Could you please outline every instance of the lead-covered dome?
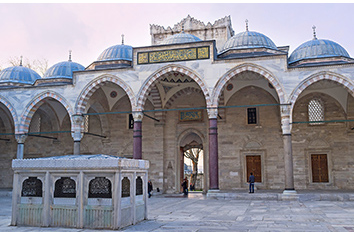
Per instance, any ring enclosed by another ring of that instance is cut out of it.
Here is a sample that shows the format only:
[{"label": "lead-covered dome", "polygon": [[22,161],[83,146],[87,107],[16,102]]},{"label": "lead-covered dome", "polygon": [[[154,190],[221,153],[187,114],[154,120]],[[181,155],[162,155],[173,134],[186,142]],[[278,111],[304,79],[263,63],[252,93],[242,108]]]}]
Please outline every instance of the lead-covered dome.
[{"label": "lead-covered dome", "polygon": [[72,62],[69,58],[69,61],[66,61],[60,62],[54,65],[48,69],[45,73],[43,77],[43,79],[72,79],[73,77],[73,72],[76,71],[81,71],[85,70],[85,67],[78,63],[74,62]]},{"label": "lead-covered dome", "polygon": [[350,57],[348,53],[342,46],[337,43],[330,40],[323,39],[319,39],[315,38],[302,44],[293,51],[289,58],[289,64],[291,64],[302,60],[311,59],[325,58],[334,57],[343,57],[350,58]]},{"label": "lead-covered dome", "polygon": [[15,66],[7,68],[1,71],[0,72],[0,83],[3,84],[3,83],[8,84],[16,84],[33,85],[37,79],[40,79],[41,77],[38,73],[33,70],[28,68],[21,65],[19,66]]},{"label": "lead-covered dome", "polygon": [[106,61],[121,60],[132,61],[132,50],[133,52],[132,46],[121,44],[122,45],[118,45],[112,46],[103,51],[99,56],[97,60],[98,61]]},{"label": "lead-covered dome", "polygon": [[189,34],[182,32],[182,33],[171,35],[173,36],[170,36],[163,41],[162,44],[175,44],[184,43],[197,42],[202,41],[202,40],[195,36],[191,34]]},{"label": "lead-covered dome", "polygon": [[262,48],[266,48],[270,49],[277,50],[277,48],[273,41],[269,38],[263,34],[257,32],[251,31],[246,30],[246,31],[239,33],[227,40],[223,47],[220,51],[220,54],[226,51],[234,49],[243,49]]}]

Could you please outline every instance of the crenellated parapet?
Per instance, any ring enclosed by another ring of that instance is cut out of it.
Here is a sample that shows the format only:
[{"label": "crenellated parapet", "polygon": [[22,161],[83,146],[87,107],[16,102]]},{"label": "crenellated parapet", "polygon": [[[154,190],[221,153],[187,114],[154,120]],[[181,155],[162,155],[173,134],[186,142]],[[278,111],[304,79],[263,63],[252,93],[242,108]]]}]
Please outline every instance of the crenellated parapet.
[{"label": "crenellated parapet", "polygon": [[207,24],[192,17],[189,15],[183,19],[172,27],[168,26],[166,29],[162,26],[154,24],[150,25],[150,29],[151,41],[152,45],[157,45],[162,44],[165,39],[172,35],[182,32],[182,28],[185,33],[191,34],[196,36],[202,40],[216,40],[217,49],[221,48],[227,40],[234,35],[234,31],[231,24],[231,17],[229,16],[216,20],[213,24],[209,22]]}]

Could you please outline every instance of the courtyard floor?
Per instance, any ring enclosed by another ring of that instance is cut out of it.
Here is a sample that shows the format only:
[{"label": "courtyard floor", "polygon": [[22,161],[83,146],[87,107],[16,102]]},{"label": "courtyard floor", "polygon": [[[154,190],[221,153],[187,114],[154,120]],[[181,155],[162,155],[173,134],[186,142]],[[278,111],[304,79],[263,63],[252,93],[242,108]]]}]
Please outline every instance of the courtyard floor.
[{"label": "courtyard floor", "polygon": [[[186,198],[178,194],[170,195],[163,194],[155,195],[148,199],[148,219],[135,225],[124,228],[118,231],[129,232],[354,232],[354,199],[340,201],[316,200],[312,197],[305,197],[315,193],[303,193],[303,197],[298,200],[293,201],[263,200],[258,200],[257,195],[265,196],[269,193],[263,192],[257,192],[254,194],[249,194],[249,199],[209,199],[200,193],[192,193]],[[36,227],[24,227],[10,226],[11,216],[11,194],[2,194],[0,197],[0,232],[104,232],[113,232],[109,230],[75,229],[66,228]]]}]

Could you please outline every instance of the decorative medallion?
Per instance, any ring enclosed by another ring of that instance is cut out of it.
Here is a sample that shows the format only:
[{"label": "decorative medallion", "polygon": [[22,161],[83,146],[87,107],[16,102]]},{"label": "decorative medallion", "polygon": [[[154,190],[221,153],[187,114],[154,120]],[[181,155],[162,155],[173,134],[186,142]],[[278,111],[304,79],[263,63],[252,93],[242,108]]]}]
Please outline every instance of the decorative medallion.
[{"label": "decorative medallion", "polygon": [[111,99],[112,98],[116,98],[117,96],[117,92],[116,91],[112,91],[110,94]]},{"label": "decorative medallion", "polygon": [[229,85],[228,83],[226,87],[227,91],[231,91],[233,88],[233,84],[229,83]]}]

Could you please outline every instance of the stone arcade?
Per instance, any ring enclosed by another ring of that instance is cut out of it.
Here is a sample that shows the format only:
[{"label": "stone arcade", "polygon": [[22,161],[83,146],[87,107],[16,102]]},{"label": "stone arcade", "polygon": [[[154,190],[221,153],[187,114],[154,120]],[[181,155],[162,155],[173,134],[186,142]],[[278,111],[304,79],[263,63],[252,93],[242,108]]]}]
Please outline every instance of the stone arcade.
[{"label": "stone arcade", "polygon": [[[354,147],[354,60],[340,44],[330,40],[317,38],[321,33],[309,35],[308,40],[299,46],[290,45],[296,49],[290,54],[289,47],[276,45],[269,37],[261,33],[252,31],[252,22],[244,28],[239,21],[238,33],[233,30],[230,17],[225,17],[214,22],[206,24],[188,16],[172,27],[150,26],[152,46],[132,47],[123,42],[107,48],[86,68],[71,60],[55,64],[41,77],[30,69],[20,66],[7,68],[0,72],[0,169],[0,188],[11,188],[13,180],[7,176],[12,176],[11,163],[12,159],[40,158],[49,156],[106,154],[150,161],[149,175],[155,187],[166,193],[180,192],[180,185],[183,178],[183,150],[190,147],[202,147],[204,154],[204,192],[229,191],[247,188],[247,178],[250,171],[255,173],[257,188],[293,191],[303,189],[353,189],[354,171],[353,159]],[[277,35],[268,35],[275,39]]]}]

